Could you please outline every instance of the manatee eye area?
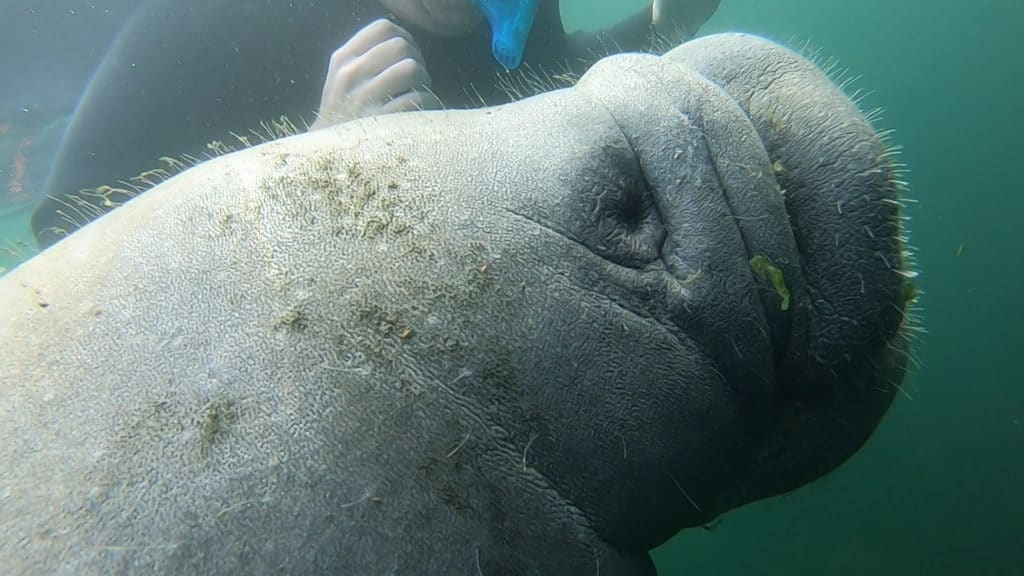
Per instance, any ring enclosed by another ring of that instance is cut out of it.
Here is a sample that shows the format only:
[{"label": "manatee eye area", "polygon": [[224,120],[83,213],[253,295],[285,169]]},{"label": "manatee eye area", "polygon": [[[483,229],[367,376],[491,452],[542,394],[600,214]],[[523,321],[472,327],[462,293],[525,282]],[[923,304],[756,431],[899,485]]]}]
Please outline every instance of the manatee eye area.
[{"label": "manatee eye area", "polygon": [[628,171],[617,174],[615,178],[607,179],[594,187],[588,229],[581,236],[585,238],[584,243],[600,256],[617,264],[633,268],[641,268],[660,258],[666,231],[656,205],[653,191],[647,181],[639,174]]}]

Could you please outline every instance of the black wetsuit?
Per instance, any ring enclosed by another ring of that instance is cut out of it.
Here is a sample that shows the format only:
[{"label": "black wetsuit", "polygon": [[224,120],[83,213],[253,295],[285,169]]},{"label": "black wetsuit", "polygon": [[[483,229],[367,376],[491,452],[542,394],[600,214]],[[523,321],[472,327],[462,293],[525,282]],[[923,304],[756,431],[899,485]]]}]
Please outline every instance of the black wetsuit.
[{"label": "black wetsuit", "polygon": [[[46,247],[111,207],[79,191],[117,184],[151,169],[164,167],[160,157],[207,157],[210,141],[233,142],[231,132],[246,134],[261,123],[286,116],[303,129],[302,120],[313,122],[331,53],[376,18],[390,18],[410,32],[421,50],[436,94],[447,107],[463,107],[479,103],[478,95],[491,105],[508,99],[499,86],[500,69],[490,53],[490,31],[485,21],[462,37],[437,37],[395,17],[374,0],[149,0],[129,21],[96,72],[76,110],[46,185],[46,195],[33,214],[31,226],[41,246]],[[579,73],[598,58],[612,51],[641,49],[649,27],[649,10],[642,11],[608,31],[565,34],[557,0],[544,0],[524,56],[525,65],[560,71],[567,65]]]}]

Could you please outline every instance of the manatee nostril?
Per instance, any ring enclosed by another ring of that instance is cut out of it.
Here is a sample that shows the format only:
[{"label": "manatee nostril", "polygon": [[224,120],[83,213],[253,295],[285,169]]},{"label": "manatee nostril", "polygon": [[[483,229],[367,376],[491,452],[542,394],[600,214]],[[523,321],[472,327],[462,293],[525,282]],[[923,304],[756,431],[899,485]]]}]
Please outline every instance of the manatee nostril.
[{"label": "manatee nostril", "polygon": [[639,177],[627,176],[614,180],[595,195],[595,203],[591,215],[597,234],[595,251],[604,257],[619,264],[634,267],[640,267],[659,258],[665,232],[648,183]]},{"label": "manatee nostril", "polygon": [[610,207],[610,215],[617,218],[625,229],[630,232],[634,232],[642,226],[645,220],[653,210],[653,205],[648,194],[637,194],[621,194],[615,206]]},{"label": "manatee nostril", "polygon": [[581,166],[572,167],[565,177],[571,182],[564,194],[551,198],[556,202],[549,211],[526,206],[513,212],[574,242],[603,259],[620,266],[641,269],[661,259],[663,246],[667,234],[659,209],[657,191],[648,181],[635,151],[631,146],[618,144],[600,147],[598,158],[591,159]]}]

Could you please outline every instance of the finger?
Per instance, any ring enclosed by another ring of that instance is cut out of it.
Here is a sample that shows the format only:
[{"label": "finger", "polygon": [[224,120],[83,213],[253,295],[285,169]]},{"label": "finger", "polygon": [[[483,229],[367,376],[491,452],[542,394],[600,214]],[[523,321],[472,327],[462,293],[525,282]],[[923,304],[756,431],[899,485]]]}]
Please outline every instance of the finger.
[{"label": "finger", "polygon": [[425,69],[423,58],[419,50],[414,44],[410,44],[404,38],[392,38],[372,48],[355,61],[347,65],[345,73],[357,80],[354,87],[358,87],[360,83],[374,79],[396,64],[405,60],[410,60]]},{"label": "finger", "polygon": [[[364,102],[371,98],[378,98],[381,94],[365,94],[371,91],[374,79],[399,62],[410,60],[425,71],[422,56],[417,47],[401,37],[395,37],[373,47],[357,59],[342,66],[333,67],[329,72],[321,94],[321,108],[332,108],[344,102]],[[409,84],[406,88],[398,92],[398,94],[408,91],[413,84]],[[360,93],[365,95],[360,99]]]},{"label": "finger", "polygon": [[409,57],[393,64],[355,89],[350,96],[351,100],[365,106],[369,104],[383,105],[390,100],[414,90],[431,85],[431,79],[426,69],[419,63]]},{"label": "finger", "polygon": [[[316,126],[325,126],[372,114],[393,97],[407,93],[416,85],[429,85],[430,79],[424,66],[422,54],[409,33],[388,20],[378,20],[365,27],[332,55],[330,67],[323,88]],[[405,62],[388,72],[392,66]]]},{"label": "finger", "polygon": [[409,45],[416,46],[410,33],[387,19],[378,19],[363,28],[332,54],[329,65],[330,70],[339,70],[362,56],[377,46],[391,39],[398,38],[405,40]]}]

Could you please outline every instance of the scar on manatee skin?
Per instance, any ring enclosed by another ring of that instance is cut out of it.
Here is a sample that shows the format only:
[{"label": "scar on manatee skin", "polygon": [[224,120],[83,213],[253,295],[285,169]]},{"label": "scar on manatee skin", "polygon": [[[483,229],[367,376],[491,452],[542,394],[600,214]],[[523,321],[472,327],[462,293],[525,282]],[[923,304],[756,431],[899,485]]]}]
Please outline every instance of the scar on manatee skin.
[{"label": "scar on manatee skin", "polygon": [[34,289],[35,300],[36,305],[40,308],[45,309],[49,307],[49,303],[43,296],[39,289]]},{"label": "scar on manatee skin", "polygon": [[527,454],[533,442],[537,439],[538,435],[537,433],[532,433],[524,449],[522,457],[522,466],[524,473],[527,469]]},{"label": "scar on manatee skin", "polygon": [[445,458],[450,459],[458,453],[469,440],[471,438],[471,434],[467,434],[463,440],[453,449],[450,452],[446,454]]},{"label": "scar on manatee skin", "polygon": [[760,281],[770,280],[777,293],[780,297],[782,301],[780,306],[782,310],[788,310],[790,302],[790,294],[785,284],[784,277],[781,271],[767,258],[761,255],[755,255],[750,261],[750,266]]}]

